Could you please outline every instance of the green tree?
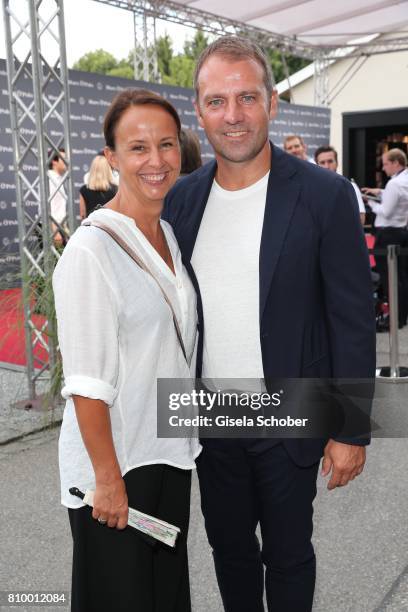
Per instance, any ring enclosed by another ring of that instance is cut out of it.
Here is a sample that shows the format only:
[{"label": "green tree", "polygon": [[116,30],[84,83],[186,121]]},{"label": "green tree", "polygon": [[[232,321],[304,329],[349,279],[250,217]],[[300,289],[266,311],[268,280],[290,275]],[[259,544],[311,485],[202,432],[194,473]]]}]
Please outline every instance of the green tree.
[{"label": "green tree", "polygon": [[163,83],[183,87],[191,88],[192,84],[195,62],[194,60],[184,55],[177,55],[172,58],[170,62],[170,74],[163,77]]},{"label": "green tree", "polygon": [[129,79],[134,79],[134,75],[133,56],[134,55],[130,54],[129,58],[120,60],[115,67],[106,72],[107,75]]},{"label": "green tree", "polygon": [[173,53],[172,42],[170,37],[167,33],[163,36],[159,37],[156,42],[156,48],[158,63],[158,69],[163,79],[166,76],[170,76],[171,72],[170,64],[173,57]]},{"label": "green tree", "polygon": [[186,40],[184,44],[184,55],[189,58],[193,60],[197,60],[202,51],[208,46],[209,42],[209,38],[201,30],[197,30],[194,36],[191,40]]},{"label": "green tree", "polygon": [[[278,50],[269,48],[266,52],[268,58],[274,75],[275,82],[277,83],[287,78],[286,72],[282,58],[282,54]],[[286,64],[289,76],[309,64],[309,61],[298,57],[285,55]]]},{"label": "green tree", "polygon": [[134,79],[134,68],[126,64],[119,66],[118,66],[114,68],[106,73],[108,76],[119,77],[131,80]]},{"label": "green tree", "polygon": [[109,71],[117,67],[118,62],[112,54],[102,49],[99,49],[95,51],[89,52],[79,59],[73,66],[74,69],[89,72],[104,74],[108,74]]}]

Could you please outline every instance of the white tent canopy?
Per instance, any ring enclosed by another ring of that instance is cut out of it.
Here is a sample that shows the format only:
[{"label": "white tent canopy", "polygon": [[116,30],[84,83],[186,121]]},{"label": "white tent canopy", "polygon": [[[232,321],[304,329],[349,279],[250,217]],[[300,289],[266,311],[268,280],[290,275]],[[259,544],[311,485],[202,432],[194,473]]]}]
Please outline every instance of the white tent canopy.
[{"label": "white tent canopy", "polygon": [[364,36],[392,32],[400,32],[408,22],[408,0],[344,0],[337,2],[326,0],[254,0],[249,3],[245,0],[178,0],[177,4],[187,6],[241,22],[247,25],[256,27],[289,37],[296,37],[298,41],[313,45],[341,46],[355,42]]}]

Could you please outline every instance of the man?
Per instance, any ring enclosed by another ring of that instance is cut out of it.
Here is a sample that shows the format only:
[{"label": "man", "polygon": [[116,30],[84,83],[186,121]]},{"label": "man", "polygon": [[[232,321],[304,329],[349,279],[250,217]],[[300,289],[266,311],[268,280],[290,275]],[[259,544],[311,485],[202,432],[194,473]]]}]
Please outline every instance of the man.
[{"label": "man", "polygon": [[[172,223],[186,264],[192,262],[202,297],[198,304],[201,331],[196,374],[204,378],[371,377],[374,372],[375,343],[370,276],[366,249],[350,183],[334,173],[326,173],[283,152],[268,142],[269,120],[275,116],[277,103],[268,62],[260,49],[248,40],[228,36],[213,42],[200,56],[195,71],[196,109],[198,119],[214,149],[216,159],[177,183],[167,199],[165,217]],[[303,440],[291,439],[280,441],[265,439],[205,439],[198,464],[203,512],[225,610],[229,612],[262,612],[265,579],[268,609],[283,612],[309,612],[312,607],[315,577],[315,557],[311,542],[312,510],[319,460],[324,450],[323,475],[331,474],[328,489],[344,485],[363,471],[366,441]],[[262,551],[254,533],[259,522],[262,534]]]},{"label": "man", "polygon": [[[51,225],[54,242],[56,246],[65,246],[67,241],[68,232],[68,228],[66,224],[67,206],[67,196],[63,185],[61,185],[61,178],[64,174],[66,170],[65,157],[65,148],[59,148],[57,153],[52,150],[48,151],[48,173],[49,184]],[[36,231],[39,245],[41,249],[43,248],[42,225],[41,220]],[[41,202],[39,202],[38,218],[41,219]]]},{"label": "man", "polygon": [[[386,249],[388,245],[394,244],[403,247],[408,247],[408,234],[407,230],[408,216],[408,180],[407,157],[402,150],[395,147],[382,155],[382,169],[389,179],[384,189],[372,188],[362,188],[363,193],[381,197],[380,204],[368,198],[367,203],[376,215],[374,224],[376,229],[376,238],[375,247],[379,249]],[[399,327],[403,327],[407,323],[408,309],[408,284],[406,264],[406,257],[399,257],[398,276],[399,316]],[[386,299],[388,295],[388,273],[386,256],[376,256],[377,268],[380,275],[381,283]]]},{"label": "man", "polygon": [[57,153],[52,156],[52,151],[49,151],[48,157],[50,157],[48,175],[49,180],[50,208],[52,226],[55,243],[65,245],[68,231],[66,223],[67,207],[67,196],[63,185],[61,185],[62,177],[66,173],[65,153],[65,149],[59,148]]},{"label": "man", "polygon": [[314,163],[316,162],[312,158],[307,156],[307,146],[302,137],[298,135],[290,135],[285,138],[283,145],[286,152],[299,158],[300,159]]},{"label": "man", "polygon": [[[338,155],[336,150],[331,146],[320,146],[315,152],[315,160],[316,164],[327,169],[332,171],[337,172],[338,166]],[[356,196],[360,215],[360,219],[363,227],[365,223],[365,208],[363,200],[359,189],[356,183],[352,179],[351,183],[355,191]]]}]

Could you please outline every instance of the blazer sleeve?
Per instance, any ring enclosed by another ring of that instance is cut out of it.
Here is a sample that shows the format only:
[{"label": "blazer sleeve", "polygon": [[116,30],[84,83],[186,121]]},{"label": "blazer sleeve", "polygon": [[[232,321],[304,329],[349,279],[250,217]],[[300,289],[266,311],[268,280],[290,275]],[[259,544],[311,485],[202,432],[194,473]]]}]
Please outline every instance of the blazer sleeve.
[{"label": "blazer sleeve", "polygon": [[[368,253],[355,201],[355,196],[352,185],[347,181],[339,177],[336,194],[328,203],[320,247],[320,263],[328,325],[333,377],[338,380],[341,387],[341,379],[363,379],[360,388],[364,390],[362,399],[366,411],[370,411],[374,391],[376,352],[375,321],[373,292]],[[343,442],[362,445],[369,443],[369,438],[337,438]]]}]

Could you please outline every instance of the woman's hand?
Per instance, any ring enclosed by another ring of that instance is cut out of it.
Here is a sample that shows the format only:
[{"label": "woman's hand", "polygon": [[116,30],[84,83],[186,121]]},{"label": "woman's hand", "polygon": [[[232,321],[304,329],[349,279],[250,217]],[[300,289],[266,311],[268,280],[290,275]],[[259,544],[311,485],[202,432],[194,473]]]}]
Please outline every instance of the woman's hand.
[{"label": "woman's hand", "polygon": [[94,494],[94,502],[92,514],[93,518],[98,520],[102,523],[106,523],[111,528],[123,529],[127,526],[128,520],[128,501],[125,484],[123,479],[120,475],[109,481],[96,481],[96,488]]},{"label": "woman's hand", "polygon": [[73,399],[80,431],[94,469],[96,485],[94,496],[94,508],[92,514],[93,518],[97,519],[113,528],[124,529],[128,521],[128,502],[125,484],[122,476],[113,441],[109,410],[108,406],[102,401],[73,394]]}]

